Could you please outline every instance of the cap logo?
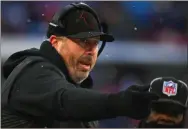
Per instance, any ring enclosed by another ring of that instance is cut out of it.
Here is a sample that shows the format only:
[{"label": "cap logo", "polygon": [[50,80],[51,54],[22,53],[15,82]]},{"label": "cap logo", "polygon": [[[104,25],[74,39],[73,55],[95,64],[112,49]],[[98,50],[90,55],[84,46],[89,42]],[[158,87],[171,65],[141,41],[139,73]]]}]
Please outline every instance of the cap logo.
[{"label": "cap logo", "polygon": [[82,12],[79,18],[83,20],[86,25],[93,29],[93,25],[89,23],[88,18],[88,14],[83,11]]},{"label": "cap logo", "polygon": [[175,83],[172,81],[164,81],[163,84],[163,91],[162,89],[163,94],[167,95],[168,96],[175,96],[177,93],[177,83]]}]

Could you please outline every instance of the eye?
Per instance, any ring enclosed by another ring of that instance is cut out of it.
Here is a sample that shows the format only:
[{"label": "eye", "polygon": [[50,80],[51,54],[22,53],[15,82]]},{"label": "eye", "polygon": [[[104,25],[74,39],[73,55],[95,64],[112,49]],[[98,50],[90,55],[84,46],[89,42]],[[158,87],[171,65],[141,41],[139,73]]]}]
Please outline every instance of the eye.
[{"label": "eye", "polygon": [[80,44],[85,45],[90,45],[88,44],[92,45],[91,44],[98,46],[100,42],[99,40],[91,39],[80,39]]},{"label": "eye", "polygon": [[88,43],[90,42],[86,39],[81,39],[81,42],[84,43]]},{"label": "eye", "polygon": [[89,40],[85,39],[84,42],[85,43],[89,43]]}]

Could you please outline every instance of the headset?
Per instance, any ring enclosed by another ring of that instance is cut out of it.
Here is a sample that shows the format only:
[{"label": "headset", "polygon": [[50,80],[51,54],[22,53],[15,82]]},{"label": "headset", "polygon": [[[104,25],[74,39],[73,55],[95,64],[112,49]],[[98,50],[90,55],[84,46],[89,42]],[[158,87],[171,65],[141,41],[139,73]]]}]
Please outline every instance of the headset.
[{"label": "headset", "polygon": [[[47,35],[48,39],[52,33],[57,33],[61,34],[61,35],[65,33],[65,27],[64,22],[61,21],[61,19],[62,19],[69,13],[74,10],[82,9],[87,11],[91,13],[95,18],[97,20],[98,26],[101,32],[108,33],[108,26],[104,23],[100,23],[99,19],[95,11],[88,5],[82,2],[77,2],[79,3],[72,3],[59,10],[60,11],[56,12],[52,19],[52,20],[49,24]],[[99,50],[98,55],[99,56],[103,50],[106,44],[106,41],[102,41],[102,44]]]}]

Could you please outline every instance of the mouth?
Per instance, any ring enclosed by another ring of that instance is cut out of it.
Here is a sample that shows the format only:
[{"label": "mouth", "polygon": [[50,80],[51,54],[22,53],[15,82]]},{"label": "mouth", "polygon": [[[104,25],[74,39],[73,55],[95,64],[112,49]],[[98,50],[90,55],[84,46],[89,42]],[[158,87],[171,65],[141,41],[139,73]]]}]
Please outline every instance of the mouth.
[{"label": "mouth", "polygon": [[78,64],[80,69],[82,69],[84,71],[89,71],[91,67],[91,63],[82,62],[78,62],[80,63]]}]

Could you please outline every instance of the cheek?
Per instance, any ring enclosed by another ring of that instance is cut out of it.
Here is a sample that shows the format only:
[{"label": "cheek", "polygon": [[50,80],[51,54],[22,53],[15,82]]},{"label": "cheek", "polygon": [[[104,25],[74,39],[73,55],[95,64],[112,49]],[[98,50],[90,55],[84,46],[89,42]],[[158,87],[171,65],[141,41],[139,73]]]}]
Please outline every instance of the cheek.
[{"label": "cheek", "polygon": [[70,65],[71,56],[71,52],[68,47],[68,46],[64,44],[64,45],[61,44],[57,47],[55,48],[57,49],[59,54],[60,54],[63,59],[65,63],[65,64]]},{"label": "cheek", "polygon": [[71,46],[70,47],[68,53],[69,51],[69,55],[71,59],[74,63],[78,63],[77,62],[81,56],[84,52],[83,49],[82,49],[78,46],[73,45]]},{"label": "cheek", "polygon": [[78,55],[77,55],[74,53],[70,53],[69,58],[69,64],[74,67],[77,65],[78,59],[79,58]]},{"label": "cheek", "polygon": [[62,50],[62,52],[64,60],[66,60],[66,62],[68,65],[68,67],[75,67],[77,64],[79,58],[82,53],[80,52],[82,51],[80,51],[74,47],[72,46],[65,46],[67,47],[64,46]]}]

